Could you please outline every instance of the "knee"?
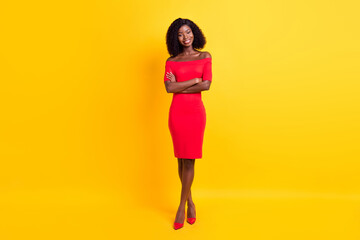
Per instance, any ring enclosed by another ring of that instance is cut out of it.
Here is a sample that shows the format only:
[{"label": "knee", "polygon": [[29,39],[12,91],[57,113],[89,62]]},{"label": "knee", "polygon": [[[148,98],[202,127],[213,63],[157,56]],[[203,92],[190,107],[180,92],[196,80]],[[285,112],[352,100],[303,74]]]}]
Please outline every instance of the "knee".
[{"label": "knee", "polygon": [[190,170],[194,168],[194,159],[184,159],[184,166],[185,170]]}]

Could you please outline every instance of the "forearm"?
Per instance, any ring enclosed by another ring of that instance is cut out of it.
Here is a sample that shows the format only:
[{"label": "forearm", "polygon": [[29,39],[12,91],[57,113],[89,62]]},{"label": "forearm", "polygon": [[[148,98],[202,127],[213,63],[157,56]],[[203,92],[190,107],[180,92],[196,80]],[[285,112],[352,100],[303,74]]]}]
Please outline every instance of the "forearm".
[{"label": "forearm", "polygon": [[198,79],[196,78],[185,81],[179,82],[169,82],[167,86],[168,93],[177,93],[186,89],[197,83]]},{"label": "forearm", "polygon": [[196,93],[206,90],[208,90],[208,84],[205,82],[202,82],[198,83],[187,88],[177,93]]}]

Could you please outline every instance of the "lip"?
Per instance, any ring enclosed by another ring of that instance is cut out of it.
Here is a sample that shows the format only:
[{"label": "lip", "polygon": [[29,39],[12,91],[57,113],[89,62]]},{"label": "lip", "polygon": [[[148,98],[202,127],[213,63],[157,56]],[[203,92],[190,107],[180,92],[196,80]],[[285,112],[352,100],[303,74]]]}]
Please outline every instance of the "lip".
[{"label": "lip", "polygon": [[190,38],[189,40],[184,41],[183,43],[186,44],[191,42]]}]

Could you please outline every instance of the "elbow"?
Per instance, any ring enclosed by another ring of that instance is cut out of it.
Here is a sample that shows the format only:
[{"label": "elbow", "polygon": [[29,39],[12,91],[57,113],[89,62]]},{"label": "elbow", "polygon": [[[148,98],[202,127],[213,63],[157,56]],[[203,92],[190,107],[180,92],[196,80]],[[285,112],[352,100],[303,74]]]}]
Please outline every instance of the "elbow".
[{"label": "elbow", "polygon": [[170,81],[166,81],[165,84],[165,86],[167,93],[172,93],[172,89],[171,86]]},{"label": "elbow", "polygon": [[167,94],[168,93],[173,93],[173,91],[170,87],[166,87]]},{"label": "elbow", "polygon": [[205,86],[205,90],[210,90],[211,81],[208,80],[204,81],[206,82]]}]

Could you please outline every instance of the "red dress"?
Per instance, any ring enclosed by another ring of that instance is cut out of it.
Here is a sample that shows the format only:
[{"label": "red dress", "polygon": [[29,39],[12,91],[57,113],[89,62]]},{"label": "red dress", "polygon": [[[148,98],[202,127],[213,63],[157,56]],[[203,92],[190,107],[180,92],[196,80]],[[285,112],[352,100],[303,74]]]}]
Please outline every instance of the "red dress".
[{"label": "red dress", "polygon": [[[202,158],[202,150],[204,133],[206,122],[206,114],[200,91],[197,93],[173,93],[173,96],[169,112],[168,126],[171,134],[174,150],[174,154],[176,158],[198,159]],[[177,82],[186,81],[195,78],[202,78],[203,81],[207,80],[212,81],[212,58],[205,58],[203,59],[181,62],[167,61],[165,67],[165,72],[164,81],[170,81],[166,76],[166,72],[172,72],[175,76]]]}]

